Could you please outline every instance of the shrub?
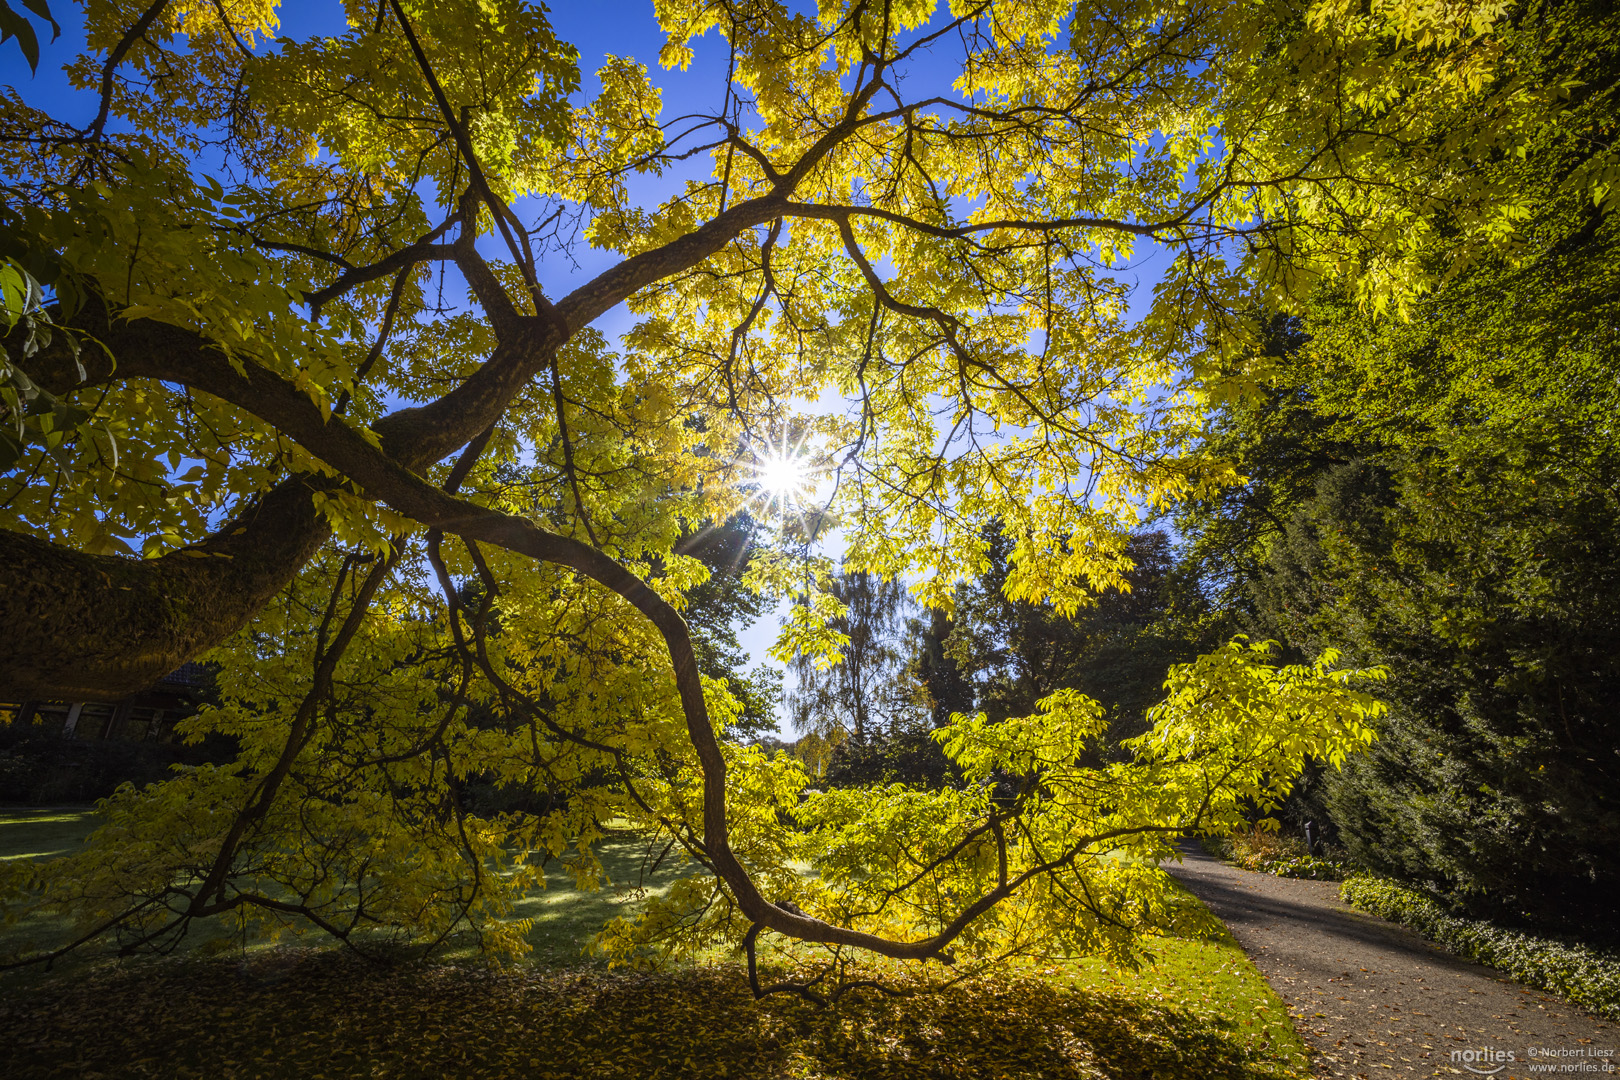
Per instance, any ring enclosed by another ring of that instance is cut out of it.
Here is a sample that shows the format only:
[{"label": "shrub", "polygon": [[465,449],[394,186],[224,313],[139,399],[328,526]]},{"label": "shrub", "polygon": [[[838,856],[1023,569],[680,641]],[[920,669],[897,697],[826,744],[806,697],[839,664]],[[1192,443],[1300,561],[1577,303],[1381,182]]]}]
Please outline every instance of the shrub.
[{"label": "shrub", "polygon": [[0,804],[48,805],[88,803],[111,795],[122,783],[131,782],[141,786],[171,778],[173,766],[223,762],[230,759],[231,746],[217,735],[201,746],[140,742],[126,740],[67,739],[24,726],[0,725]]},{"label": "shrub", "polygon": [[1255,828],[1251,833],[1237,833],[1227,837],[1208,837],[1203,844],[1211,853],[1244,869],[1290,878],[1329,881],[1342,881],[1350,869],[1340,859],[1311,855],[1300,840]]},{"label": "shrub", "polygon": [[1408,926],[1460,956],[1495,968],[1526,985],[1551,992],[1609,1019],[1620,1019],[1620,952],[1598,949],[1581,943],[1533,935],[1451,915],[1431,898],[1386,879],[1357,873],[1343,883],[1340,896],[1351,906]]}]

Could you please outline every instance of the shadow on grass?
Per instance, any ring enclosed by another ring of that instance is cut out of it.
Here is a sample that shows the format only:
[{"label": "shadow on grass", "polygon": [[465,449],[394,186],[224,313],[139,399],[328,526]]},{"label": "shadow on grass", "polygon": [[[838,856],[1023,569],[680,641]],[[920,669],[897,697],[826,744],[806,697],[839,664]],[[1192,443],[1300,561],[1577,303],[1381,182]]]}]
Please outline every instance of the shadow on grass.
[{"label": "shadow on grass", "polygon": [[585,949],[590,939],[615,917],[634,918],[647,896],[661,894],[678,878],[693,872],[684,857],[671,852],[661,863],[658,859],[662,845],[649,845],[645,839],[628,832],[610,832],[593,846],[607,877],[596,891],[576,889],[573,876],[562,863],[554,861],[546,866],[547,887],[518,903],[514,915],[534,920],[527,939],[533,948],[533,959],[552,964],[578,963],[590,958]]},{"label": "shadow on grass", "polygon": [[[556,966],[593,962],[586,946],[612,917],[634,917],[645,897],[659,893],[692,868],[674,852],[659,863],[660,850],[633,833],[614,831],[599,839],[594,849],[605,873],[600,890],[583,890],[575,887],[573,875],[561,861],[553,860],[546,867],[547,887],[520,901],[514,915],[533,920],[528,937],[536,961]],[[46,859],[72,854],[103,820],[92,807],[39,808],[0,808],[0,859]],[[72,938],[75,926],[63,916],[36,914],[15,925],[0,927],[0,958],[49,950]],[[216,952],[230,947],[237,939],[229,919],[197,925],[180,945],[179,952]],[[55,966],[62,968],[102,960],[116,949],[111,939],[89,946]],[[442,958],[468,958],[476,949],[453,939]]]},{"label": "shadow on grass", "polygon": [[[579,891],[564,866],[548,866],[548,888],[524,900],[517,914],[531,919],[532,958],[518,968],[496,972],[451,949],[441,966],[372,967],[330,948],[251,947],[242,951],[226,923],[193,936],[181,957],[107,963],[107,949],[87,951],[49,973],[33,967],[0,980],[0,1075],[7,1077],[530,1077],[574,1080],[655,1077],[1081,1078],[1280,1077],[1305,1073],[1304,1050],[1281,1002],[1230,938],[1158,941],[1156,963],[1131,972],[1084,960],[895,999],[853,992],[830,1010],[782,995],[755,1004],[736,964],[688,966],[653,974],[609,971],[583,947],[610,917],[634,914],[646,894],[661,891],[690,868],[667,862],[651,873],[647,844],[629,833],[614,833],[597,844],[607,878],[601,891]],[[63,839],[74,844],[96,821],[85,812],[0,812],[0,854],[27,855]],[[66,922],[37,916],[0,933],[0,952],[49,945],[66,937]],[[895,966],[883,972],[885,984],[917,991],[926,968]]]},{"label": "shadow on grass", "polygon": [[0,808],[0,860],[53,858],[74,853],[86,838],[100,823],[99,815],[91,807],[74,806],[49,808]]},{"label": "shadow on grass", "polygon": [[931,991],[918,967],[885,979],[909,997],[853,992],[828,1009],[786,995],[753,1002],[741,969],[728,963],[652,974],[530,968],[498,971],[466,965],[377,969],[325,951],[284,950],[239,962],[191,960],[102,973],[72,983],[0,999],[0,1024],[9,1035],[7,1077],[338,1077],[440,1078],[526,1077],[577,1080],[722,1077],[1025,1078],[1243,1078],[1288,1076],[1287,1067],[1216,1023],[1183,1010],[1093,990],[1062,990],[1041,979],[1000,976]]}]

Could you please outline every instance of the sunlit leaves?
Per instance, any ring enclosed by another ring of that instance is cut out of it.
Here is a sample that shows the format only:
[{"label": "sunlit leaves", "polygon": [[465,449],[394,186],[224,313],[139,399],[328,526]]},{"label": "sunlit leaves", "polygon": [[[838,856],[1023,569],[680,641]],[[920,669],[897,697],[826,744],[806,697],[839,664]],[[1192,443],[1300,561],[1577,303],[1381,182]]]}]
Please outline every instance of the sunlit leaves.
[{"label": "sunlit leaves", "polygon": [[[423,180],[433,181],[443,202],[454,198],[459,164],[433,96],[403,47],[400,28],[389,20],[376,27],[369,11],[343,37],[284,43],[276,54],[255,59],[248,72],[260,106],[276,124],[310,135],[318,154],[332,154],[347,173],[372,177],[402,194]],[[460,104],[475,152],[508,198],[544,189],[551,183],[542,170],[548,155],[568,138],[568,113],[563,99],[579,85],[574,49],[556,40],[541,8],[515,0],[500,3],[404,5],[447,96]],[[268,165],[295,184],[305,174],[311,182],[321,175],[321,165],[296,159]]]},{"label": "sunlit leaves", "polygon": [[[973,785],[941,794],[889,789],[806,798],[797,766],[728,748],[728,805],[705,804],[696,750],[737,708],[718,679],[675,693],[669,638],[643,616],[682,599],[706,572],[674,544],[745,505],[757,480],[746,449],[788,431],[818,447],[828,469],[813,509],[778,524],[787,542],[841,530],[847,570],[905,579],[937,607],[982,567],[992,524],[1013,542],[1007,597],[1072,612],[1125,579],[1125,535],[1143,514],[1236,482],[1230,465],[1193,453],[1204,404],[1251,387],[1259,366],[1256,313],[1336,277],[1361,306],[1396,309],[1452,272],[1432,256],[1441,237],[1458,263],[1511,244],[1525,212],[1525,190],[1477,167],[1565,117],[1566,80],[1525,78],[1518,33],[1499,5],[990,0],[984,3],[657,4],[666,65],[687,65],[704,34],[725,43],[719,114],[668,128],[659,74],[634,58],[610,58],[595,101],[579,102],[575,50],[555,39],[542,8],[514,1],[349,5],[343,34],[281,41],[271,0],[87,1],[87,52],[70,72],[107,110],[81,132],[8,96],[3,109],[10,239],[33,257],[61,259],[101,302],[98,318],[163,352],[182,331],[203,371],[253,375],[320,421],[270,423],[246,394],[225,403],[191,384],[220,385],[140,356],[63,400],[117,435],[117,464],[65,414],[0,477],[0,524],[92,552],[176,553],[292,476],[309,477],[335,542],[213,656],[226,671],[222,702],[195,723],[242,742],[240,772],[186,779],[242,806],[244,778],[289,777],[223,872],[234,888],[293,891],[309,912],[340,911],[427,939],[464,919],[505,948],[504,911],[524,887],[523,852],[574,850],[583,880],[601,821],[620,816],[702,858],[723,808],[732,814],[732,845],[766,894],[886,935],[932,934],[991,892],[1002,902],[961,937],[964,952],[1098,949],[1126,956],[1134,930],[1178,917],[1145,867],[1181,828],[1227,824],[1239,804],[1271,801],[1306,756],[1332,761],[1365,742],[1375,707],[1326,666],[1276,671],[1242,645],[1173,673],[1159,725],[1129,766],[1087,771],[1076,762],[1101,721],[1093,704],[1065,695],[1006,725],[959,719],[944,736]],[[470,440],[481,448],[454,474],[459,498],[596,550],[647,590],[464,542],[441,516],[431,541],[377,484],[446,484]],[[832,664],[843,644],[820,562],[782,549],[758,559],[748,581],[795,604],[776,654]],[[733,895],[699,874],[641,923],[606,940],[615,953],[741,937]],[[568,295],[545,296],[535,259],[567,264],[578,242],[626,260]],[[529,792],[543,807],[509,819],[468,810],[466,784]],[[433,451],[412,462],[375,460],[390,421]],[[1604,198],[1609,151],[1595,150],[1570,182]],[[622,302],[636,325],[616,342],[588,325]],[[155,822],[179,811],[162,792],[119,797]],[[1131,263],[1152,246],[1162,252],[1157,286],[1140,290]],[[353,617],[355,648],[329,658],[330,623]],[[398,558],[372,597],[354,591],[379,558]],[[643,201],[632,176],[682,173]],[[194,855],[170,855],[173,880],[194,879]],[[198,175],[205,149],[230,182]],[[110,840],[92,858],[123,874]]]},{"label": "sunlit leaves", "polygon": [[[1222,835],[1279,804],[1308,758],[1336,765],[1371,741],[1382,704],[1351,684],[1382,673],[1336,669],[1331,654],[1314,665],[1277,668],[1267,662],[1271,649],[1238,641],[1170,673],[1167,699],[1153,711],[1154,730],[1134,742],[1135,760],[1097,768],[1083,764],[1085,753],[1107,730],[1102,707],[1072,690],[1044,699],[1035,715],[991,723],[985,716],[957,716],[936,735],[963,775],[962,786],[925,791],[898,785],[817,791],[795,758],[742,750],[729,758],[731,837],[764,892],[832,922],[906,941],[936,933],[977,900],[1011,883],[1002,900],[981,914],[951,948],[970,957],[1100,954],[1127,962],[1140,944],[1137,934],[1188,926],[1197,919],[1155,868],[1186,830]],[[640,920],[616,922],[599,941],[610,956],[628,961],[740,939],[746,926],[712,878],[697,874],[649,903]],[[671,786],[669,812],[692,804]]]}]

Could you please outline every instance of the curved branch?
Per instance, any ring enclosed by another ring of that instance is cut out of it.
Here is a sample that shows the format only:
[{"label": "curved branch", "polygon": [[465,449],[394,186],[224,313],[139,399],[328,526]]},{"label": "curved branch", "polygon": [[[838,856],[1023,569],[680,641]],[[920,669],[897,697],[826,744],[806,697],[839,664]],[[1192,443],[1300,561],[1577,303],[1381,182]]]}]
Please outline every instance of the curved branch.
[{"label": "curved branch", "polygon": [[0,694],[24,700],[113,700],[141,690],[224,639],[273,598],[331,533],[312,496],[336,487],[335,482],[297,475],[284,481],[206,540],[156,559],[144,560],[89,554],[0,528],[0,626],[5,626],[6,662],[0,666]]},{"label": "curved branch", "polygon": [[[337,479],[297,475],[284,480],[205,539],[159,558],[142,560],[90,554],[0,528],[0,624],[7,628],[8,662],[0,672],[0,693],[22,699],[109,700],[140,690],[231,635],[288,583],[331,533],[312,496],[342,487]],[[76,361],[61,335],[29,360],[30,375],[55,394],[116,379],[149,378],[180,382],[212,393],[217,380],[208,373],[229,370],[229,362],[198,333],[147,320],[119,321],[93,300],[74,322],[108,347],[81,351],[88,379],[80,384]],[[458,448],[493,423],[533,362],[523,363],[530,340],[521,336],[515,345],[500,348],[485,367],[435,406],[398,412],[374,425],[386,448],[410,469],[420,469]],[[289,388],[278,376],[254,365],[258,385],[278,391]],[[241,395],[218,394],[249,412],[262,415],[251,391]]]},{"label": "curved branch", "polygon": [[400,249],[367,266],[349,268],[328,286],[305,295],[304,300],[310,307],[312,318],[319,319],[324,306],[362,284],[402,271],[422,262],[452,259],[456,252],[452,245],[433,242],[449,227],[447,222],[409,246]]}]

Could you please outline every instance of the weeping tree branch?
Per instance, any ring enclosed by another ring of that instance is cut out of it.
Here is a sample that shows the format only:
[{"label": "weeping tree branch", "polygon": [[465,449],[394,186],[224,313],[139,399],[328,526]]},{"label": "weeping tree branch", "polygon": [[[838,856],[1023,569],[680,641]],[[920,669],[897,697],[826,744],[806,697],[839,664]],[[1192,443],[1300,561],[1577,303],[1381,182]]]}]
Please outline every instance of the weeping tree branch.
[{"label": "weeping tree branch", "polygon": [[[363,581],[335,637],[327,647],[318,648],[312,684],[296,712],[282,750],[273,766],[259,781],[244,808],[236,816],[187,914],[200,917],[222,910],[223,892],[237,849],[248,830],[265,816],[298,756],[307,743],[319,707],[330,692],[335,669],[359,630],[371,601],[400,556],[403,538],[396,538],[387,557],[377,560]],[[319,636],[324,639],[326,627],[334,616],[346,577],[352,570],[357,557],[349,556],[335,583]],[[210,904],[210,896],[217,898]]]},{"label": "weeping tree branch", "polygon": [[[548,364],[573,321],[603,301],[601,278],[562,300],[556,319],[525,319],[517,339],[504,342],[474,376],[430,406],[398,412],[373,425],[383,444],[378,448],[340,415],[323,415],[309,397],[277,373],[249,361],[237,371],[185,331],[139,323],[146,335],[181,339],[181,348],[146,349],[148,376],[175,380],[248,410],[273,425],[357,484],[368,498],[382,502],[431,529],[454,534],[578,572],[619,595],[652,623],[665,641],[690,740],[703,772],[703,855],[752,924],[804,941],[859,948],[898,959],[950,958],[946,949],[970,924],[1033,877],[1067,864],[1102,836],[1083,839],[1062,856],[1009,879],[1003,871],[997,884],[932,936],[903,943],[828,923],[764,898],[730,847],[726,800],[726,767],[706,704],[690,633],[680,613],[642,580],[596,547],[465,501],[427,483],[414,471],[466,438],[470,422],[486,434],[522,381]],[[611,292],[638,287],[641,277],[659,277],[668,260],[695,262],[728,241],[736,229],[772,217],[779,200],[767,197],[740,203],[700,230],[609,272]],[[261,813],[298,748],[297,730],[253,809]],[[460,483],[475,453],[458,463],[450,488]],[[318,677],[300,717],[320,695]],[[217,867],[204,894],[219,888]]]}]

